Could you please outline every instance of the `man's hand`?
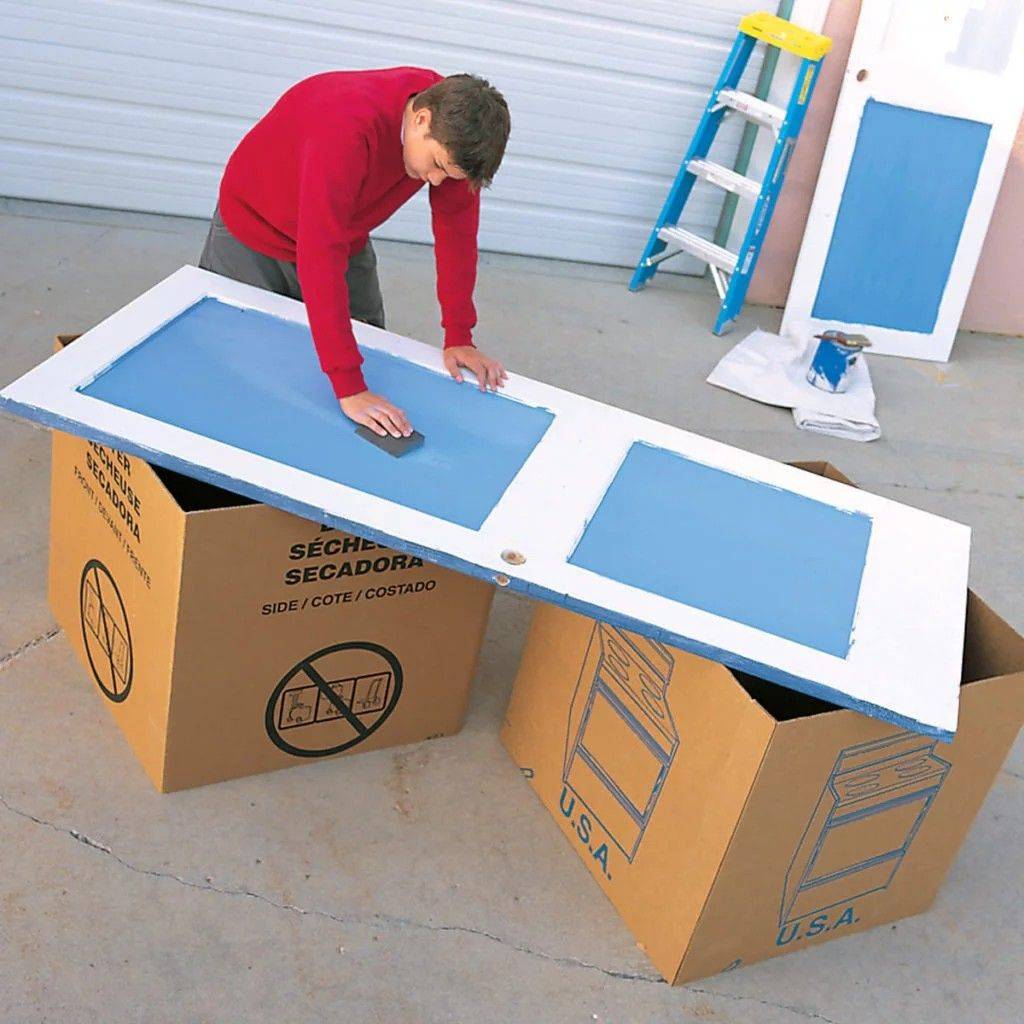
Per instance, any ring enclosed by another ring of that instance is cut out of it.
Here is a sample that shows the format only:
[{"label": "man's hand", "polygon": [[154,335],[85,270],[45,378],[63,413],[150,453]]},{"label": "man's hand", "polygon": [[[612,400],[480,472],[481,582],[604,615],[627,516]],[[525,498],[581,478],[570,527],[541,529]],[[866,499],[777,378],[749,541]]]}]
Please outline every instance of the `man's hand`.
[{"label": "man's hand", "polygon": [[475,375],[482,391],[490,390],[495,391],[507,382],[507,373],[499,362],[486,356],[473,346],[458,346],[445,349],[443,356],[445,367],[454,379],[461,383],[464,379],[461,369],[468,369]]},{"label": "man's hand", "polygon": [[403,411],[382,397],[367,390],[358,394],[339,399],[341,409],[348,418],[372,430],[380,436],[409,437],[413,430]]}]

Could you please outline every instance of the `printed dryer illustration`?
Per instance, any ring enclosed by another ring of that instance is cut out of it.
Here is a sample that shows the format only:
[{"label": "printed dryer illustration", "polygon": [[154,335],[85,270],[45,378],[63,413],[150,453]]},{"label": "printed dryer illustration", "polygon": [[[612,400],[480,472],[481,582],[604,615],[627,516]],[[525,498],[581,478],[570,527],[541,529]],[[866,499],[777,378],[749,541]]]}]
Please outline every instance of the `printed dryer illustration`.
[{"label": "printed dryer illustration", "polygon": [[600,623],[595,626],[569,712],[562,781],[598,821],[630,863],[636,855],[678,747],[679,737],[666,697],[675,662],[669,649],[657,642]]},{"label": "printed dryer illustration", "polygon": [[951,767],[933,752],[937,742],[915,733],[904,732],[876,741],[847,747],[841,750],[787,872],[779,920],[782,925],[889,887]]}]

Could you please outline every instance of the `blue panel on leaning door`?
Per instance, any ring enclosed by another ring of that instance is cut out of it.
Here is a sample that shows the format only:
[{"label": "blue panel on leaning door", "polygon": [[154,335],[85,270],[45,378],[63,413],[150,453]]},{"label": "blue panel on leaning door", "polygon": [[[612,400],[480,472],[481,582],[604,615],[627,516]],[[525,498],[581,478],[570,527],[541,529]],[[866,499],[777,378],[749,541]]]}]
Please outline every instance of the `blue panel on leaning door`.
[{"label": "blue panel on leaning door", "polygon": [[924,333],[934,331],[941,301],[991,131],[987,124],[869,100],[866,105],[812,314],[815,318]]}]

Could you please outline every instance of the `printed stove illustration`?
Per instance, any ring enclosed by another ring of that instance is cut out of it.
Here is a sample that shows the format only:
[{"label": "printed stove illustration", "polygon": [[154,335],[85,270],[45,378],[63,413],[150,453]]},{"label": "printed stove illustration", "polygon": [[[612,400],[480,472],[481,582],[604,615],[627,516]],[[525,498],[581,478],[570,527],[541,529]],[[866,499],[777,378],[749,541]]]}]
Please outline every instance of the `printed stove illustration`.
[{"label": "printed stove illustration", "polygon": [[562,781],[588,809],[631,863],[636,854],[680,742],[666,697],[675,661],[668,648],[654,641],[600,623],[595,626],[569,713]]},{"label": "printed stove illustration", "polygon": [[883,739],[842,749],[787,872],[780,917],[782,925],[826,909],[888,888],[950,769],[950,764],[933,753],[937,742],[907,731]]}]

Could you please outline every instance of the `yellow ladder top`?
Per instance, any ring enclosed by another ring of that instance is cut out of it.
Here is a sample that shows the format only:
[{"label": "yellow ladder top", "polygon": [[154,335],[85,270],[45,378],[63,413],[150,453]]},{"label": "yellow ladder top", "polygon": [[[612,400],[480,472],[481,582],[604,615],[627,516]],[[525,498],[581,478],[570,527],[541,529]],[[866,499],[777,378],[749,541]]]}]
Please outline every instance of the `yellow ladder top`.
[{"label": "yellow ladder top", "polygon": [[743,17],[739,25],[740,32],[763,41],[768,44],[793,53],[805,59],[820,60],[829,52],[832,46],[831,38],[803,28],[776,15],[765,12],[756,12]]}]

